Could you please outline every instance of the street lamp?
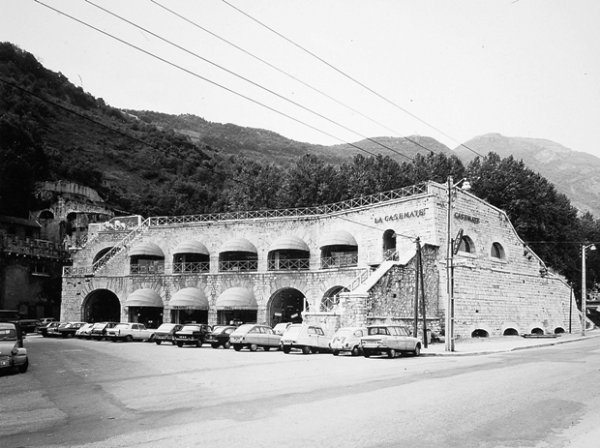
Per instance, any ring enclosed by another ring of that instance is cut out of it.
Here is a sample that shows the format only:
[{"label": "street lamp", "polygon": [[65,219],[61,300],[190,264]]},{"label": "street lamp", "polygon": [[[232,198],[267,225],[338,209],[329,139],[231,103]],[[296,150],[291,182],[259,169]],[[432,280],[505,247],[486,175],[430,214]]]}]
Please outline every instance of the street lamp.
[{"label": "street lamp", "polygon": [[[452,237],[452,214],[453,190],[463,184],[463,189],[467,191],[471,188],[469,180],[464,178],[454,184],[452,176],[449,176],[447,182],[447,189],[448,195],[447,202],[447,261],[446,265],[447,287],[447,306],[445,324],[445,351],[453,352],[455,350],[454,337],[454,268],[453,261],[455,249]],[[456,244],[457,248],[460,243],[457,238]]]},{"label": "street lamp", "polygon": [[582,248],[582,293],[581,297],[582,303],[582,320],[581,335],[585,337],[586,327],[587,301],[586,280],[586,249],[589,249],[593,251],[596,250],[596,246],[593,243],[588,245],[583,245]]}]

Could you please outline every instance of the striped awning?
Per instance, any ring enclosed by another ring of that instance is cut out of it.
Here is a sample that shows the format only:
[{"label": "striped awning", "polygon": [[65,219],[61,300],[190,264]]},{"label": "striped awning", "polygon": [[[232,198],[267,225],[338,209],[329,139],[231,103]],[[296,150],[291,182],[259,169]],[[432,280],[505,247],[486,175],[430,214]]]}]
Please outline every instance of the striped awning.
[{"label": "striped awning", "polygon": [[190,241],[185,241],[181,243],[177,246],[173,252],[173,254],[195,254],[210,255],[208,250],[205,245],[198,241],[192,240],[188,240]]},{"label": "striped awning", "polygon": [[164,258],[164,254],[160,247],[154,243],[150,242],[146,242],[135,245],[129,252],[129,256],[149,256],[160,257]]},{"label": "striped awning", "polygon": [[339,231],[330,232],[322,236],[320,240],[319,246],[320,248],[328,246],[358,246],[356,241],[354,237],[348,232],[344,230],[337,230]]},{"label": "striped awning", "polygon": [[258,306],[253,291],[240,287],[233,287],[223,292],[218,298],[216,302],[216,306],[217,310],[226,310],[230,309],[245,310],[257,310]]},{"label": "striped awning", "polygon": [[277,239],[271,246],[269,250],[271,251],[280,250],[295,250],[308,252],[310,251],[308,246],[301,238],[293,236],[285,236]]},{"label": "striped awning", "polygon": [[162,308],[163,304],[162,300],[160,296],[155,290],[148,288],[142,288],[144,289],[139,289],[130,294],[127,298],[125,304],[126,307],[158,307]]},{"label": "striped awning", "polygon": [[247,240],[243,238],[237,238],[229,241],[224,244],[220,249],[220,253],[227,252],[240,252],[257,253],[257,249],[252,243]]},{"label": "striped awning", "polygon": [[189,287],[180,290],[173,296],[169,302],[170,309],[184,309],[207,310],[209,307],[208,301],[203,291],[194,287]]}]

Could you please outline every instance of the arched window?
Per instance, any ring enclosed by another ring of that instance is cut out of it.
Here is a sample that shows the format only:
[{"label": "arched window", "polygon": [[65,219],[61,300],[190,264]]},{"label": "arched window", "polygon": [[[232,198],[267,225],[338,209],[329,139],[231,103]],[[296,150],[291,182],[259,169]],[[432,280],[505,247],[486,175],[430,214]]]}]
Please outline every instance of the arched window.
[{"label": "arched window", "polygon": [[458,251],[460,252],[469,253],[474,253],[475,249],[474,244],[471,238],[467,236],[463,236],[460,243]]},{"label": "arched window", "polygon": [[496,242],[495,241],[492,245],[491,252],[491,257],[503,260],[505,259],[505,253],[503,248],[501,244]]}]

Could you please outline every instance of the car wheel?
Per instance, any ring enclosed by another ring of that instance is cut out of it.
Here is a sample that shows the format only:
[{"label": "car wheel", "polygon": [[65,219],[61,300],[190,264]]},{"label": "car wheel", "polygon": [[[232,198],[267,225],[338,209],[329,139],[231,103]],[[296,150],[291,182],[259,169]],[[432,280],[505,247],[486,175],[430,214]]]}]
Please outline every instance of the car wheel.
[{"label": "car wheel", "polygon": [[229,349],[231,345],[229,341],[225,342],[223,345],[224,349]]},{"label": "car wheel", "polygon": [[332,352],[334,356],[338,356],[339,354],[339,350],[333,350]]},{"label": "car wheel", "polygon": [[271,347],[269,346],[265,346],[263,347],[264,351],[269,351]]},{"label": "car wheel", "polygon": [[238,344],[234,344],[233,347],[235,351],[240,351],[242,349],[242,345]]},{"label": "car wheel", "polygon": [[363,355],[365,358],[369,358],[371,356],[371,352],[369,351],[364,350],[363,353]]},{"label": "car wheel", "polygon": [[303,346],[302,349],[302,353],[305,354],[310,354],[311,352],[311,348],[306,346]]},{"label": "car wheel", "polygon": [[27,358],[25,362],[25,363],[19,366],[18,369],[19,373],[25,373],[27,371],[29,363]]},{"label": "car wheel", "polygon": [[133,337],[130,335],[128,335],[125,340],[127,342],[131,342],[133,341]]},{"label": "car wheel", "polygon": [[198,346],[196,347],[201,347],[203,343],[203,342],[202,340],[198,340],[196,344]]},{"label": "car wheel", "polygon": [[358,356],[360,354],[360,350],[358,346],[354,346],[351,352],[351,355],[354,356]]},{"label": "car wheel", "polygon": [[182,346],[183,348],[183,343],[181,342],[176,342],[176,345],[181,348]]},{"label": "car wheel", "polygon": [[282,349],[283,353],[288,354],[290,353],[291,349],[291,347],[287,346],[283,346]]},{"label": "car wheel", "polygon": [[220,345],[218,342],[213,342],[212,344],[211,342],[211,347],[214,349],[218,349]]},{"label": "car wheel", "polygon": [[249,351],[255,352],[257,349],[257,345],[255,344],[250,344],[249,349],[251,350]]},{"label": "car wheel", "polygon": [[387,354],[388,358],[395,358],[396,356],[396,351],[393,349],[388,349]]},{"label": "car wheel", "polygon": [[421,347],[420,344],[417,344],[415,347],[415,349],[413,353],[414,356],[420,356]]},{"label": "car wheel", "polygon": [[155,340],[156,345],[161,345],[162,341],[160,340]]}]

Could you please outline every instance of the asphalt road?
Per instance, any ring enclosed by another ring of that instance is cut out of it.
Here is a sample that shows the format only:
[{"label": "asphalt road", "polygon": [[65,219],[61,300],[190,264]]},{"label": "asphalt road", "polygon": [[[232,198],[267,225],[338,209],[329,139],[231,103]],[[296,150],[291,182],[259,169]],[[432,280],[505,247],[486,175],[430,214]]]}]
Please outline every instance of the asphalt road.
[{"label": "asphalt road", "polygon": [[255,352],[136,343],[48,339],[33,336],[26,341],[30,354],[30,370],[25,374],[0,375],[0,447],[232,447],[456,447],[596,447],[600,438],[600,393],[597,384],[600,368],[599,339],[593,339],[548,347],[482,356],[399,358],[393,359],[322,355],[284,354],[280,352]]}]

